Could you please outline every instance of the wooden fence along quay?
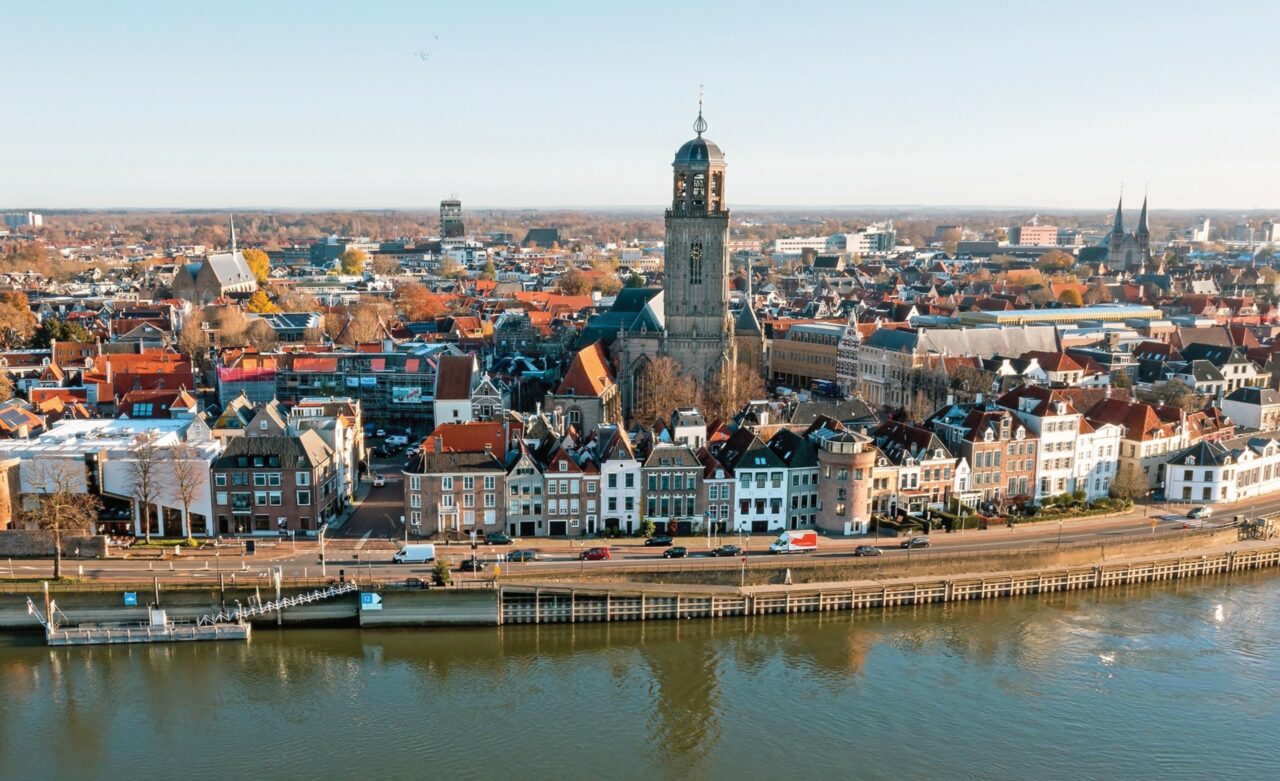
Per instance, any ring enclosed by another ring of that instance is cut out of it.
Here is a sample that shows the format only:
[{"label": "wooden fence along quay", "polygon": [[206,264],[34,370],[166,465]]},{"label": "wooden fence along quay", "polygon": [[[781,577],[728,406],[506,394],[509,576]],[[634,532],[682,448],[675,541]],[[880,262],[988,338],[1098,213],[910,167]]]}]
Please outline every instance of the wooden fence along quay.
[{"label": "wooden fence along quay", "polygon": [[499,624],[526,624],[710,618],[878,608],[974,600],[1130,585],[1246,571],[1280,566],[1280,545],[1189,555],[1168,556],[1120,563],[1064,567],[1022,572],[923,578],[881,583],[868,581],[784,586],[752,586],[744,587],[622,583],[578,584],[499,583]]}]

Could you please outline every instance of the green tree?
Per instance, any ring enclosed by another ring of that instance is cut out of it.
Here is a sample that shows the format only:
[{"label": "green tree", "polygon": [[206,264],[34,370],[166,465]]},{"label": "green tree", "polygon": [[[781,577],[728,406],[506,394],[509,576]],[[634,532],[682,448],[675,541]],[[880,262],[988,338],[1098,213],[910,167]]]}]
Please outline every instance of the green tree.
[{"label": "green tree", "polygon": [[368,256],[364,251],[354,247],[349,247],[340,257],[340,261],[342,273],[348,275],[358,275],[363,273]]},{"label": "green tree", "polygon": [[1133,384],[1132,380],[1127,371],[1121,370],[1116,370],[1111,377],[1111,387],[1117,389],[1124,389],[1131,388]]},{"label": "green tree", "polygon": [[436,586],[445,586],[449,585],[451,576],[448,564],[443,558],[436,558],[433,568],[433,578]]},{"label": "green tree", "polygon": [[253,273],[259,284],[263,284],[267,282],[270,276],[270,261],[267,253],[259,249],[245,249],[242,254],[251,272]]},{"label": "green tree", "polygon": [[625,288],[632,288],[632,289],[645,287],[646,283],[644,278],[637,274],[633,274],[628,277],[624,285]]},{"label": "green tree", "polygon": [[493,261],[487,261],[483,270],[479,277],[481,280],[490,281],[496,280],[497,269]]},{"label": "green tree", "polygon": [[640,527],[641,533],[645,538],[652,538],[656,531],[656,524],[650,519],[646,517],[642,519]]},{"label": "green tree", "polygon": [[92,340],[88,331],[80,324],[51,318],[47,318],[33,331],[30,343],[32,348],[48,348],[54,340],[61,342],[87,342]]}]

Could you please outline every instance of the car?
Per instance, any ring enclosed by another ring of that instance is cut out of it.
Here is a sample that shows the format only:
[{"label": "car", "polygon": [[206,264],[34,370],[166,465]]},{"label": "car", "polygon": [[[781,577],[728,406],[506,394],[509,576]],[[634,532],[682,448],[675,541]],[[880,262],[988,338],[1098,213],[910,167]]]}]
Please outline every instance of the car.
[{"label": "car", "polygon": [[377,429],[375,433],[375,437],[382,438],[386,436],[386,433],[384,429]]},{"label": "car", "polygon": [[468,558],[461,561],[460,571],[465,572],[483,572],[486,567],[486,562],[476,559]]},{"label": "car", "polygon": [[683,558],[688,555],[688,551],[686,547],[682,546],[672,546],[663,551],[662,556],[665,558]]},{"label": "car", "polygon": [[410,577],[405,579],[405,588],[412,588],[423,589],[427,588],[427,584],[420,578],[416,577]]},{"label": "car", "polygon": [[581,552],[578,557],[580,561],[590,561],[611,560],[611,555],[610,549],[605,547],[595,547]]},{"label": "car", "polygon": [[1212,514],[1212,509],[1207,506],[1199,506],[1188,511],[1188,518],[1195,519],[1208,519]]},{"label": "car", "polygon": [[644,546],[669,546],[673,545],[673,538],[668,535],[659,535],[645,539]]},{"label": "car", "polygon": [[926,537],[916,536],[903,541],[900,545],[900,547],[905,549],[922,548],[930,547],[930,540]]},{"label": "car", "polygon": [[386,485],[386,478],[381,474],[374,474],[372,480],[373,487],[382,487]]},{"label": "car", "polygon": [[532,562],[538,560],[538,555],[536,551],[530,549],[512,550],[506,557],[507,562]]},{"label": "car", "polygon": [[493,545],[511,545],[514,541],[510,536],[503,532],[498,532],[486,533],[485,540],[486,544]]},{"label": "car", "polygon": [[870,545],[858,545],[854,552],[854,556],[865,557],[881,556],[881,551],[878,547]]},{"label": "car", "polygon": [[735,557],[743,554],[741,547],[733,544],[725,544],[711,551],[710,555],[717,557]]}]

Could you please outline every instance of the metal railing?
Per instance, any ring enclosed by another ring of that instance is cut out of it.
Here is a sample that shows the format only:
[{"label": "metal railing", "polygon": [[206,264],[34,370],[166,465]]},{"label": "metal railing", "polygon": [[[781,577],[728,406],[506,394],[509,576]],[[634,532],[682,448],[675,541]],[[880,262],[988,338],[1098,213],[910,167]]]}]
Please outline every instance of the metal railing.
[{"label": "metal railing", "polygon": [[359,586],[354,582],[349,581],[331,587],[245,607],[239,607],[232,611],[203,616],[196,620],[196,625],[200,626],[231,622],[239,623],[247,618],[338,596],[358,590]]}]

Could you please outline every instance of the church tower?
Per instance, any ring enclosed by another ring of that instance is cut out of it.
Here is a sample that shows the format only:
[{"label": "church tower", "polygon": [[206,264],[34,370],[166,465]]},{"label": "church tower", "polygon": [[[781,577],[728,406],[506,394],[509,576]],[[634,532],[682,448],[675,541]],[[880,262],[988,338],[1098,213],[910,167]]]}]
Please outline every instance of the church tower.
[{"label": "church tower", "polygon": [[694,125],[696,137],[679,148],[674,158],[672,202],[664,217],[666,226],[664,300],[666,335],[663,352],[679,363],[687,374],[708,383],[722,366],[736,369],[734,329],[729,310],[729,265],[728,242],[730,214],[725,202],[725,159],[720,147],[703,136],[708,126],[703,118],[700,104],[698,117]]}]

